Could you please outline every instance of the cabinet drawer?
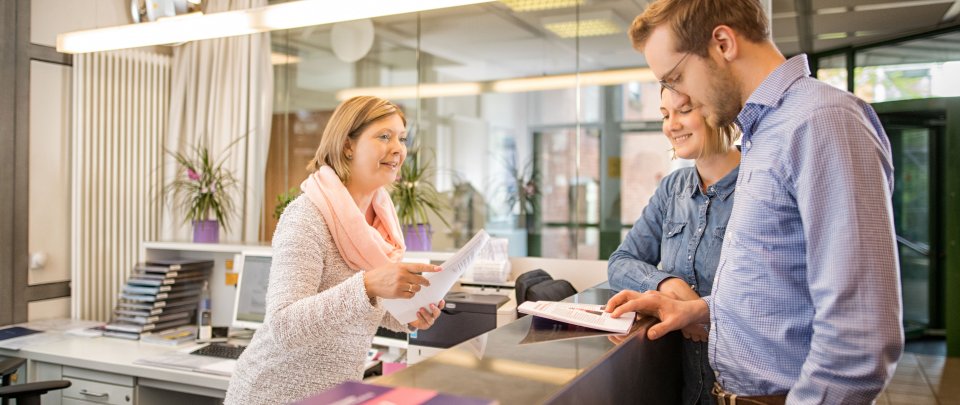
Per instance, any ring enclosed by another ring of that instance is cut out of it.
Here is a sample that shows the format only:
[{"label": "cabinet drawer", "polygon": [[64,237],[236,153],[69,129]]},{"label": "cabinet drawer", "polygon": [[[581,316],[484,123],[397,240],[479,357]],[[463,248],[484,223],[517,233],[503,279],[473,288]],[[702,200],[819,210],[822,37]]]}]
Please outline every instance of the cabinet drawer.
[{"label": "cabinet drawer", "polygon": [[121,405],[129,405],[133,404],[133,388],[129,387],[116,385],[70,377],[64,377],[72,383],[71,386],[63,390],[64,403],[68,403],[67,398],[78,399],[91,403]]},{"label": "cabinet drawer", "polygon": [[[61,404],[64,405],[85,405],[100,404],[100,402],[94,402],[64,397],[62,400]],[[46,402],[43,403],[46,404]]]},{"label": "cabinet drawer", "polygon": [[68,366],[63,366],[62,375],[67,378],[93,381],[123,386],[133,387],[134,383],[134,377],[127,375],[117,374],[87,369]]}]

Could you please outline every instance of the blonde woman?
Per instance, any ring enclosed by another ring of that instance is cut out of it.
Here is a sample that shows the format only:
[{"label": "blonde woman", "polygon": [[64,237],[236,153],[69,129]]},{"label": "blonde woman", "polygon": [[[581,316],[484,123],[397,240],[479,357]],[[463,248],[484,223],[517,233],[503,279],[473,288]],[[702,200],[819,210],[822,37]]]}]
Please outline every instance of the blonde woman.
[{"label": "blonde woman", "polygon": [[267,311],[263,327],[256,332],[250,345],[239,359],[227,391],[225,404],[287,403],[305,398],[344,381],[362,379],[365,354],[379,325],[400,332],[429,328],[439,315],[444,301],[420,309],[417,320],[405,326],[385,312],[380,302],[384,298],[410,298],[430,283],[420,274],[439,270],[438,266],[400,263],[405,247],[394,207],[384,187],[394,182],[407,154],[405,116],[394,104],[379,98],[366,96],[348,99],[337,107],[325,129],[315,157],[308,167],[313,173],[300,185],[304,192],[284,210],[273,239],[273,261],[267,295]]},{"label": "blonde woman", "polygon": [[[609,258],[608,275],[610,284],[614,290],[657,291],[682,300],[691,300],[710,295],[723,241],[725,229],[733,206],[741,152],[733,145],[741,133],[734,125],[719,129],[708,124],[699,108],[690,104],[689,98],[682,94],[662,90],[660,111],[663,116],[663,131],[670,141],[676,158],[694,160],[695,166],[677,170],[663,179],[655,193],[619,248]],[[684,329],[683,381],[683,404],[711,404],[713,400],[710,394],[715,378],[708,361],[707,330],[704,325],[694,325]]]}]

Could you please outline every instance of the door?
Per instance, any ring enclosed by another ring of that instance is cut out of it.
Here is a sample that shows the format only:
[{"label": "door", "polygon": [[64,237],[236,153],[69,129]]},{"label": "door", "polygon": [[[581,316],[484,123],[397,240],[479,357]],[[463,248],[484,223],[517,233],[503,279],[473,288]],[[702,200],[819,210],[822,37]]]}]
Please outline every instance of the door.
[{"label": "door", "polygon": [[895,186],[893,196],[894,217],[901,272],[904,326],[908,338],[922,335],[928,329],[943,329],[942,315],[938,312],[942,301],[942,276],[938,260],[940,247],[940,229],[938,220],[941,216],[938,162],[940,147],[944,133],[945,120],[943,111],[915,111],[879,114],[891,142],[895,171]]}]

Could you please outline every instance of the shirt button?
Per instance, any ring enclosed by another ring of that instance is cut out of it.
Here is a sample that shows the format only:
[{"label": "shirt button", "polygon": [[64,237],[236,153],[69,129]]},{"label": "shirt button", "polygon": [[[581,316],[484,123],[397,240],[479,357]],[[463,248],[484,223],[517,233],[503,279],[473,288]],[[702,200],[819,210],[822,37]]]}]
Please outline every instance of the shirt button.
[{"label": "shirt button", "polygon": [[689,255],[688,258],[688,260],[692,259],[692,255]]},{"label": "shirt button", "polygon": [[750,148],[752,143],[752,142],[748,140],[746,141],[745,141],[744,145],[746,148]]},{"label": "shirt button", "polygon": [[697,233],[698,231],[698,233],[702,231],[702,228],[698,228]]}]

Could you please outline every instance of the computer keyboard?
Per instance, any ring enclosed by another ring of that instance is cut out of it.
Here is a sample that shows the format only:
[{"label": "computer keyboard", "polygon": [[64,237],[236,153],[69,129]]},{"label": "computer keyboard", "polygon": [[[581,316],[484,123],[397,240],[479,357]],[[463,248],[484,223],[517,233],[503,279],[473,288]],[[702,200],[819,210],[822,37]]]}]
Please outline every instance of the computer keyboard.
[{"label": "computer keyboard", "polygon": [[213,343],[191,352],[191,354],[231,359],[238,359],[245,349],[245,346],[236,345],[224,343]]}]

